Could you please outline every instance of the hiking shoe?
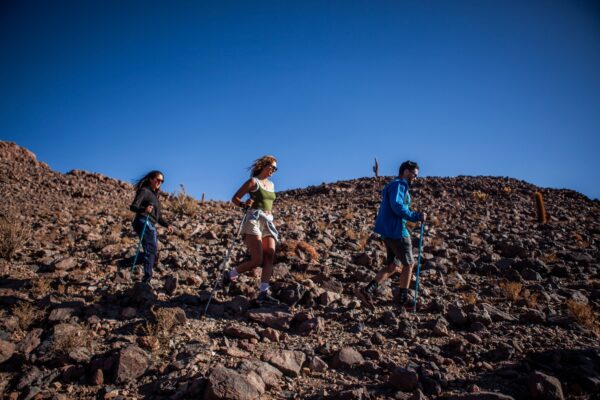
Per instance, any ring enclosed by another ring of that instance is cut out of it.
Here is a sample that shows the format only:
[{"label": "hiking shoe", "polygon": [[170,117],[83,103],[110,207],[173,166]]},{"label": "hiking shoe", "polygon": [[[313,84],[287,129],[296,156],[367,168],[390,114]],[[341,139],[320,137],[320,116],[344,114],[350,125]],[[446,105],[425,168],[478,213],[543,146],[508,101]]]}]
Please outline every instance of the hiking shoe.
[{"label": "hiking shoe", "polygon": [[230,276],[230,271],[228,270],[226,270],[223,275],[222,278],[222,288],[224,293],[228,293],[231,285],[233,282],[233,281]]},{"label": "hiking shoe", "polygon": [[368,308],[372,310],[375,308],[374,306],[372,297],[370,293],[363,287],[357,287],[359,288],[355,289],[355,294],[358,299]]},{"label": "hiking shoe", "polygon": [[273,305],[277,305],[280,303],[279,300],[270,295],[269,291],[262,291],[264,292],[260,292],[256,299],[256,303],[258,306]]}]

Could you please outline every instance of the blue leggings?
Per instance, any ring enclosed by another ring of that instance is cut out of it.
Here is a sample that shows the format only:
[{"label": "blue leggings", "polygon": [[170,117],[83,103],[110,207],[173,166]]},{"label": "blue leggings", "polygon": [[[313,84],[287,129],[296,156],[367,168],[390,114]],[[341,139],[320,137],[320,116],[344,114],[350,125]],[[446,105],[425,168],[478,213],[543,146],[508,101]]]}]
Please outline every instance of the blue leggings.
[{"label": "blue leggings", "polygon": [[133,222],[133,227],[138,236],[141,238],[143,250],[144,250],[142,257],[143,257],[144,271],[144,279],[151,279],[153,270],[158,258],[158,243],[157,232],[153,224],[148,219],[143,239],[141,236],[144,229],[144,223],[146,220],[146,216],[138,216]]}]

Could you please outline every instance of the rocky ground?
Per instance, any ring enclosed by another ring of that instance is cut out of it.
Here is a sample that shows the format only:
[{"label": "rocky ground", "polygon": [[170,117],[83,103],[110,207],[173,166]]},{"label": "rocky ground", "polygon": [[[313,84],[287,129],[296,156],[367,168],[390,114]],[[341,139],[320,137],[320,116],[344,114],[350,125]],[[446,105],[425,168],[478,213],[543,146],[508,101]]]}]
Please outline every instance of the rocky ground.
[{"label": "rocky ground", "polygon": [[[383,264],[385,252],[381,242],[371,232],[379,201],[379,191],[389,178],[365,178],[280,193],[276,205],[276,221],[283,240],[277,255],[273,287],[281,307],[253,308],[258,278],[244,275],[226,294],[219,289],[206,317],[202,315],[211,286],[220,275],[218,268],[242,215],[228,203],[209,201],[200,204],[181,194],[162,197],[168,216],[176,228],[173,236],[161,232],[160,263],[151,287],[140,283],[139,266],[131,277],[129,271],[137,243],[130,226],[133,186],[98,174],[76,171],[61,175],[37,160],[32,153],[13,144],[0,141],[0,252],[0,396],[11,399],[178,399],[193,398],[216,399],[324,398],[339,399],[588,399],[600,397],[600,362],[598,314],[600,306],[600,203],[570,190],[542,189],[516,179],[483,177],[423,178],[412,188],[413,208],[427,211],[431,217],[426,229],[417,313],[402,313],[395,301],[395,279],[381,287],[374,311],[367,308],[352,295],[356,285],[367,282]],[[542,192],[549,223],[538,223],[533,193]],[[234,264],[244,257],[242,245],[235,245]],[[412,228],[416,251],[419,228]]]}]

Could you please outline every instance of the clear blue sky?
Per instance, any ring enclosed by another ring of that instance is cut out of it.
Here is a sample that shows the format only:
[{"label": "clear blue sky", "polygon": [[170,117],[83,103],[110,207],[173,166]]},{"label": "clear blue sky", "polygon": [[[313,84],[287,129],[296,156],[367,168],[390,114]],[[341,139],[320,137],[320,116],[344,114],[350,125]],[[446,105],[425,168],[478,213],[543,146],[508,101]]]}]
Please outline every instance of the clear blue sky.
[{"label": "clear blue sky", "polygon": [[279,170],[273,179],[280,190],[372,175],[373,158],[378,157],[381,174],[394,175],[405,158],[420,162],[422,176],[490,175],[515,177],[544,187],[571,188],[594,198],[600,198],[600,4],[596,1],[229,1],[4,1],[0,2],[0,138],[27,147],[56,170],[84,169],[129,181],[154,168],[165,170],[167,191],[174,191],[182,182],[193,196],[228,200],[247,176],[246,167],[257,157],[269,153],[279,158]]}]

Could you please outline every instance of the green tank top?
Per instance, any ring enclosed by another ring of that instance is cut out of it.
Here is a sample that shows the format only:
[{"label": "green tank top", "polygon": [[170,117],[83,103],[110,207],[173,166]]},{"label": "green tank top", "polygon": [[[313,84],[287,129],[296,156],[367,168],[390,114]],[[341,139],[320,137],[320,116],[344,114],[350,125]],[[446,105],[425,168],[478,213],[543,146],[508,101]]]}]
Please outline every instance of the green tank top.
[{"label": "green tank top", "polygon": [[254,178],[254,180],[257,185],[258,189],[254,192],[250,192],[250,196],[253,201],[252,208],[259,209],[265,211],[272,212],[273,201],[276,199],[276,195],[274,191],[269,191],[263,188],[259,183],[258,179]]}]

